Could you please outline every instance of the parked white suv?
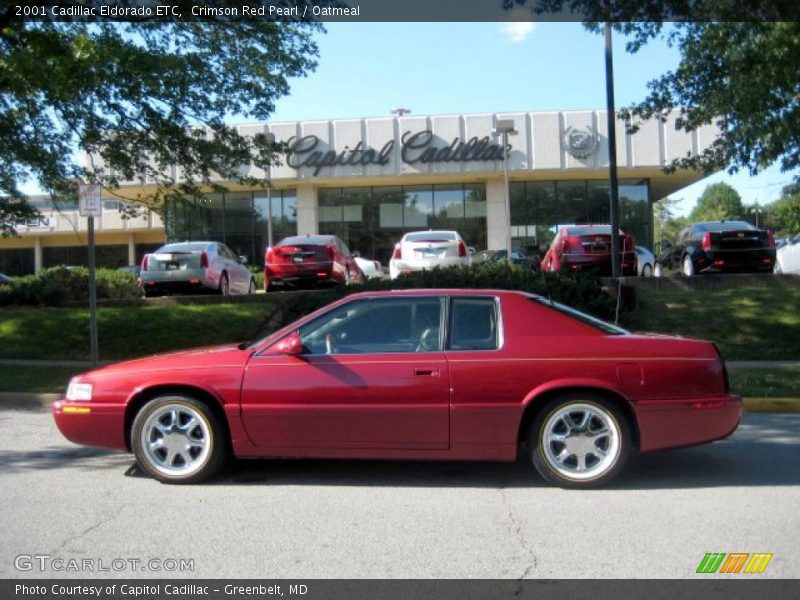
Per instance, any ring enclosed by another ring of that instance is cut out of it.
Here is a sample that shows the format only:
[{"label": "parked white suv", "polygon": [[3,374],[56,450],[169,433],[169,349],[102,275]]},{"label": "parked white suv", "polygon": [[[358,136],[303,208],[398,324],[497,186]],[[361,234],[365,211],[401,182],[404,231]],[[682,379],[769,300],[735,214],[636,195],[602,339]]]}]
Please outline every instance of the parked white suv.
[{"label": "parked white suv", "polygon": [[453,231],[420,231],[407,233],[395,246],[389,265],[391,279],[395,279],[402,274],[436,267],[465,266],[471,264],[471,259],[465,242],[457,232]]}]

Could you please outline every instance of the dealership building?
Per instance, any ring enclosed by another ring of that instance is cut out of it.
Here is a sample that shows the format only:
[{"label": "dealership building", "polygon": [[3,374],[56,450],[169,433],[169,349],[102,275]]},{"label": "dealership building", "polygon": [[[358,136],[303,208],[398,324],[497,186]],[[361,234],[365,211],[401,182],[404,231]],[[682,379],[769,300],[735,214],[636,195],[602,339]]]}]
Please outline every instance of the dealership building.
[{"label": "dealership building", "polygon": [[[103,216],[95,220],[98,265],[116,267],[139,263],[142,255],[168,240],[211,240],[223,242],[252,263],[262,264],[270,227],[275,242],[290,234],[335,233],[354,251],[387,264],[394,245],[406,231],[435,228],[454,229],[475,249],[504,249],[509,232],[513,247],[524,252],[541,252],[561,226],[571,223],[609,223],[608,157],[606,112],[596,111],[533,112],[375,118],[239,125],[238,130],[245,136],[268,132],[287,144],[286,156],[268,172],[253,166],[242,166],[242,174],[266,182],[256,190],[229,184],[231,191],[166,202],[160,215],[145,209],[128,219],[121,199],[146,195],[153,184],[144,178],[126,182],[105,199]],[[661,169],[674,159],[699,152],[710,145],[718,131],[709,126],[690,133],[675,130],[675,116],[643,123],[635,134],[627,133],[623,121],[616,124],[621,226],[640,245],[653,247],[652,203],[702,178],[700,173],[684,169],[668,175]],[[57,209],[49,198],[33,198],[42,216],[17,228],[19,236],[0,240],[0,271],[16,276],[59,264],[86,264],[86,219],[78,216],[77,207],[58,202]],[[499,138],[492,135],[498,121],[511,119],[517,134],[510,136],[506,154]],[[510,222],[505,203],[504,163],[507,157],[510,183]],[[167,174],[180,183],[180,169],[168,166]]]}]

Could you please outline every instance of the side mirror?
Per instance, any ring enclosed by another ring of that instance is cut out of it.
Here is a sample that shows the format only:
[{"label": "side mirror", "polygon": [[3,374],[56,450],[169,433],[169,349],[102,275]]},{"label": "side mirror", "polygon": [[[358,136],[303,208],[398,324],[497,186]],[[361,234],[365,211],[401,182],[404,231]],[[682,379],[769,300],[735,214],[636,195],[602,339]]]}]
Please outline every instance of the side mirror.
[{"label": "side mirror", "polygon": [[248,261],[248,260],[246,256],[243,255],[238,257],[238,262],[243,265],[246,265]]},{"label": "side mirror", "polygon": [[473,256],[476,254],[476,250],[475,248],[470,246],[469,248],[468,246],[468,252],[469,256]]},{"label": "side mirror", "polygon": [[279,342],[274,346],[274,350],[276,353],[291,356],[296,356],[302,354],[304,348],[303,343],[297,331],[294,331]]}]

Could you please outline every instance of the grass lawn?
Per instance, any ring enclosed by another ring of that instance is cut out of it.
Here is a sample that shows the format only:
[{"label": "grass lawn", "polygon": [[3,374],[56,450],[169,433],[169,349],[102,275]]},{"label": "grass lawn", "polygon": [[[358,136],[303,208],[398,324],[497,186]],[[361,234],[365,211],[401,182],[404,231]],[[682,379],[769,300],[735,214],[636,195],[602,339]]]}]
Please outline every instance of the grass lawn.
[{"label": "grass lawn", "polygon": [[777,398],[800,397],[800,369],[786,368],[773,370],[763,369],[743,369],[729,370],[729,379],[732,392],[744,397],[759,398]]},{"label": "grass lawn", "polygon": [[711,340],[717,344],[725,358],[729,360],[800,360],[800,288],[747,288],[720,290],[676,291],[637,290],[638,306],[627,318],[628,327],[635,330],[674,334]]},{"label": "grass lawn", "polygon": [[61,393],[65,390],[70,378],[74,375],[88,369],[72,367],[35,367],[25,368],[4,366],[0,365],[0,392],[56,393]]},{"label": "grass lawn", "polygon": [[[275,309],[274,305],[261,302],[248,303],[192,305],[167,305],[111,308],[103,307],[98,310],[98,342],[101,361],[136,357],[181,348],[243,341],[256,335]],[[2,307],[0,311],[0,358],[89,359],[88,331],[89,327],[88,310],[75,308]]]}]

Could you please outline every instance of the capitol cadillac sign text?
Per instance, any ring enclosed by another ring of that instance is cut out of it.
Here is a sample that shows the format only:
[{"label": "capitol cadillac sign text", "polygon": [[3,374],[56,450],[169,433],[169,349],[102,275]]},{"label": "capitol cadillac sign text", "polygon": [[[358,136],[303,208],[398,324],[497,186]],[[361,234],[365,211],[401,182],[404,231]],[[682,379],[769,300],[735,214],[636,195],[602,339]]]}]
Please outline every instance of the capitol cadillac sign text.
[{"label": "capitol cadillac sign text", "polygon": [[[466,141],[455,137],[448,146],[434,145],[434,133],[428,129],[414,133],[406,132],[401,139],[401,159],[407,164],[422,163],[484,161],[496,161],[505,159],[505,154],[511,150],[511,144],[505,150],[488,136],[481,138],[473,137]],[[315,177],[324,167],[368,165],[385,165],[389,163],[395,146],[395,140],[390,140],[378,150],[366,147],[360,142],[352,148],[346,147],[341,151],[325,149],[320,139],[315,134],[301,137],[292,137],[286,142],[285,151],[288,165],[294,169],[313,168]]]}]

